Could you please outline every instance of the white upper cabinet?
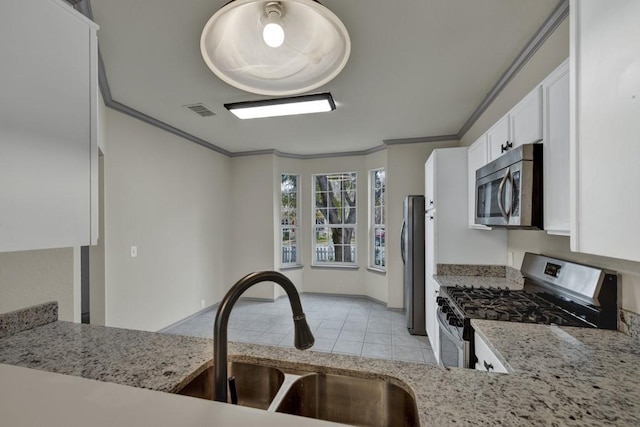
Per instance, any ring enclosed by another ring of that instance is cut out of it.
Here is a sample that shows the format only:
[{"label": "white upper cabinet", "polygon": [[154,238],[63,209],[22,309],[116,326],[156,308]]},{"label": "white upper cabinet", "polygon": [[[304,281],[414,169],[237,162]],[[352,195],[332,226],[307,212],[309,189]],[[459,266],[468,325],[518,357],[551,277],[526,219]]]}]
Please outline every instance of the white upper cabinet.
[{"label": "white upper cabinet", "polygon": [[509,114],[511,134],[510,143],[514,146],[508,148],[513,148],[525,144],[540,142],[543,138],[542,113],[542,86],[538,86],[526,96],[513,108]]},{"label": "white upper cabinet", "polygon": [[489,230],[490,228],[483,225],[475,224],[475,215],[476,191],[475,187],[476,181],[476,171],[480,168],[488,163],[489,157],[489,152],[487,136],[486,133],[470,146],[467,153],[468,169],[467,180],[468,178],[468,223],[470,228],[484,229]]},{"label": "white upper cabinet", "polygon": [[549,234],[570,235],[569,194],[569,136],[569,63],[568,59],[542,82],[544,113],[544,154],[543,172],[544,186],[544,228]]},{"label": "white upper cabinet", "polygon": [[499,157],[505,152],[508,151],[510,142],[510,123],[509,116],[505,115],[488,130],[486,134],[488,143],[489,153],[489,162]]},{"label": "white upper cabinet", "polygon": [[507,114],[498,121],[487,131],[487,135],[489,147],[489,161],[494,160],[509,150],[523,144],[539,142],[543,139],[542,118],[542,88],[538,86],[526,96]]},{"label": "white upper cabinet", "polygon": [[97,238],[98,162],[97,129],[97,26],[60,0],[1,0],[0,5],[0,57],[2,61],[0,76],[0,244],[0,252],[96,244]]},{"label": "white upper cabinet", "polygon": [[640,261],[640,234],[639,230],[640,190],[640,0],[597,1],[593,0],[571,0],[570,26],[571,68],[570,73],[571,129],[571,169],[570,173],[571,209],[571,249],[575,251],[635,261]]}]

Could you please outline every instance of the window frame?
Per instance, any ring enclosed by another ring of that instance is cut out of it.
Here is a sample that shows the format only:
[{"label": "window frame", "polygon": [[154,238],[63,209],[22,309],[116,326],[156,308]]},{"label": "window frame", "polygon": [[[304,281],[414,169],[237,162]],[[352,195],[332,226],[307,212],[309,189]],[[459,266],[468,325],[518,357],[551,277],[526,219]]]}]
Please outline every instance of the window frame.
[{"label": "window frame", "polygon": [[[369,269],[386,272],[386,219],[387,215],[386,204],[386,170],[383,166],[375,169],[369,170],[368,177],[369,203],[368,202],[369,211],[368,220],[369,218],[368,237],[369,235],[368,265]],[[384,171],[384,179],[382,183],[383,188],[382,193],[382,204],[376,207],[375,186],[375,174],[380,171]],[[382,257],[383,262],[381,266],[376,264],[376,246],[382,247],[384,253]],[[381,208],[381,213],[382,223],[376,223],[376,208]],[[380,241],[381,245],[376,245],[377,230],[382,230],[382,237]]]},{"label": "window frame", "polygon": [[[281,185],[280,190],[279,232],[280,260],[280,268],[293,268],[302,266],[301,254],[302,256],[300,237],[300,188],[301,182],[299,174],[289,173],[281,173],[280,180]],[[282,184],[285,176],[288,177],[296,177],[296,182],[295,191],[286,193],[289,195],[295,192],[295,225],[283,224],[284,219],[283,214],[285,208],[292,208],[289,206],[284,206],[283,201],[283,189]],[[295,262],[284,262],[284,252],[286,247],[291,248],[291,245],[285,246],[284,241],[284,237],[285,230],[289,231],[293,230],[295,237],[295,243],[294,247],[295,255]]]},{"label": "window frame", "polygon": [[[341,268],[358,268],[358,224],[357,217],[359,209],[358,206],[358,173],[354,171],[340,172],[318,173],[312,174],[312,184],[311,201],[312,205],[311,214],[312,227],[311,246],[311,266],[316,267]],[[351,208],[355,210],[355,215],[354,222],[350,223],[328,224],[328,222],[318,224],[318,208],[316,203],[318,191],[317,188],[317,176],[335,176],[337,175],[352,175],[355,183],[354,198],[355,196],[355,205]],[[350,262],[340,261],[318,261],[317,256],[317,231],[324,228],[331,230],[333,228],[349,228],[353,229],[353,244],[351,245],[354,259]]]}]

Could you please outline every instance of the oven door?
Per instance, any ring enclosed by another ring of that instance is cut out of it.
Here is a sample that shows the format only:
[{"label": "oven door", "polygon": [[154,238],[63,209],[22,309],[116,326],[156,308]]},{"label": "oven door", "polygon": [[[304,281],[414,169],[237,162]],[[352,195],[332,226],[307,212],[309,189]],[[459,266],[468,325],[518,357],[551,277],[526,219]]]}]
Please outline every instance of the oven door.
[{"label": "oven door", "polygon": [[447,320],[446,313],[443,313],[440,306],[437,311],[437,317],[439,326],[440,362],[444,367],[449,367],[470,368],[470,342],[463,339],[463,327],[451,326]]}]

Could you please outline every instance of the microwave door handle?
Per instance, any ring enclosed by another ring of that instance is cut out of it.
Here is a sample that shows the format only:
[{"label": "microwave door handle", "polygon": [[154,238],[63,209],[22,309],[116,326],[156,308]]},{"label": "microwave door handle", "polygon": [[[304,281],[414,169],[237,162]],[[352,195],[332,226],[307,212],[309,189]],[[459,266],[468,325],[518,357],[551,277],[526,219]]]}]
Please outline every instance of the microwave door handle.
[{"label": "microwave door handle", "polygon": [[510,173],[510,168],[507,168],[507,170],[499,186],[498,193],[498,206],[501,213],[504,219],[508,222],[509,220],[509,214],[505,211],[503,203],[503,199],[506,181],[508,180],[511,174]]},{"label": "microwave door handle", "polygon": [[510,168],[508,168],[507,173],[507,181],[504,183],[508,182],[511,188],[512,199],[509,204],[508,209],[505,209],[508,219],[510,219],[512,213],[513,207],[513,192],[515,183],[514,180],[513,175],[510,170]]}]

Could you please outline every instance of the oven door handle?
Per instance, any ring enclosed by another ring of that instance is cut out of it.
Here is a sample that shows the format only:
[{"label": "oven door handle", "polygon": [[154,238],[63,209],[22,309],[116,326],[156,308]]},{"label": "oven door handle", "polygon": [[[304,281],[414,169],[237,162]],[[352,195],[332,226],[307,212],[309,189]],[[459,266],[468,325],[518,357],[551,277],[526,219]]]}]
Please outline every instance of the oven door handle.
[{"label": "oven door handle", "polygon": [[505,183],[510,180],[510,183],[512,178],[510,168],[508,167],[502,180],[499,186],[498,193],[498,206],[501,213],[506,222],[508,223],[511,211],[511,206],[509,207],[509,211],[506,211],[503,203],[505,188]]},{"label": "oven door handle", "polygon": [[436,315],[439,325],[440,323],[440,332],[444,331],[448,338],[455,343],[456,347],[460,348],[458,349],[463,349],[464,345],[464,340],[459,337],[460,336],[455,336],[449,329],[449,325],[445,324],[439,315],[438,314]]}]

